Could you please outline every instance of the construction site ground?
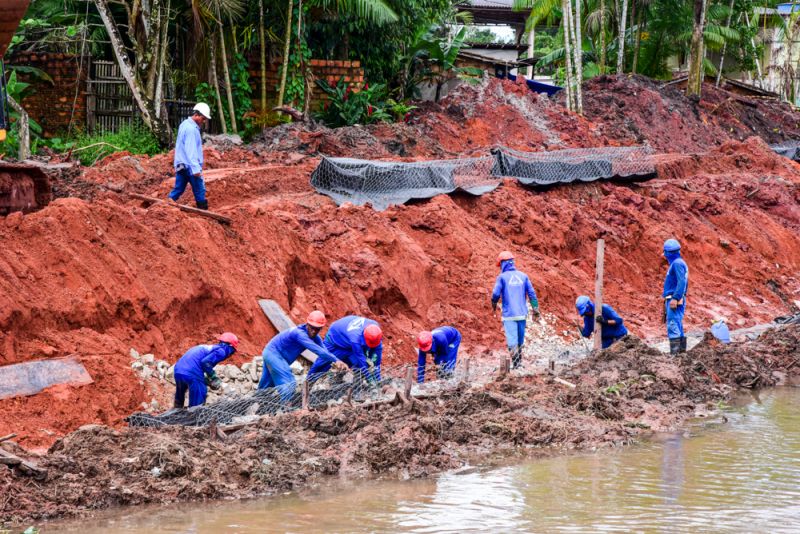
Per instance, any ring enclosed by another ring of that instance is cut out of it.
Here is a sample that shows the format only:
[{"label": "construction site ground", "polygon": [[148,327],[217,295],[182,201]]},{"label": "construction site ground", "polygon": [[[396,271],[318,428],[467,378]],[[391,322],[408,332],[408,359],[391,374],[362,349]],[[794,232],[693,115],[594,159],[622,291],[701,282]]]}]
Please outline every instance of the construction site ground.
[{"label": "construction site ground", "polygon": [[[725,348],[703,343],[677,361],[632,340],[562,371],[561,378],[578,385],[572,390],[545,374],[508,378],[482,386],[443,392],[438,398],[365,409],[346,406],[269,418],[224,440],[211,439],[207,429],[127,429],[123,419],[157,397],[167,400],[172,390],[145,380],[131,369],[130,348],[173,363],[188,348],[229,330],[243,339],[233,363],[249,361],[276,332],[258,307],[258,298],[276,299],[298,323],[314,307],[335,318],[352,312],[377,319],[385,330],[386,364],[411,362],[418,330],[445,324],[457,325],[464,336],[462,356],[494,362],[503,351],[504,337],[489,304],[499,250],[511,249],[534,283],[542,309],[553,318],[548,334],[575,343],[575,296],[593,293],[595,240],[606,241],[605,298],[624,318],[631,333],[646,339],[663,334],[660,293],[665,267],[660,246],[668,236],[680,239],[692,274],[686,328],[700,332],[721,316],[734,328],[744,328],[797,312],[800,290],[800,166],[770,151],[768,144],[800,138],[800,114],[776,102],[743,97],[706,85],[700,102],[641,77],[599,77],[584,84],[585,117],[567,112],[561,103],[531,93],[523,86],[497,80],[461,87],[439,104],[422,104],[407,123],[331,129],[308,123],[271,128],[248,146],[205,145],[210,209],[233,220],[228,226],[165,205],[146,206],[127,192],[165,198],[172,185],[172,154],[148,158],[116,153],[90,168],[65,168],[52,178],[55,200],[38,212],[0,218],[0,365],[67,356],[77,357],[93,378],[92,385],[51,387],[36,395],[0,400],[0,436],[16,432],[15,443],[2,446],[45,467],[49,475],[43,483],[0,468],[0,521],[17,521],[70,515],[115,505],[266,494],[311,484],[321,476],[424,476],[481,456],[546,448],[557,450],[627,443],[650,431],[668,428],[728,397],[731,387],[757,387],[783,382],[797,372],[798,327],[767,332],[762,339]],[[605,181],[535,190],[511,180],[485,196],[445,195],[377,212],[368,206],[337,206],[308,185],[321,155],[409,161],[482,155],[498,144],[525,151],[649,144],[657,154],[657,176],[642,182]]]}]

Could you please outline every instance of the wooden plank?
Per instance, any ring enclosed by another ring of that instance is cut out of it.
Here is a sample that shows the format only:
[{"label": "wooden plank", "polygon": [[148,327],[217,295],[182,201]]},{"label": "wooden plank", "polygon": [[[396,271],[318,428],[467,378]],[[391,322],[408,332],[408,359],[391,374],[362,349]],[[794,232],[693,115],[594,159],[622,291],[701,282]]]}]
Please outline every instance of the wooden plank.
[{"label": "wooden plank", "polygon": [[16,433],[12,433],[1,437],[0,438],[0,443],[7,441],[16,437],[17,435]]},{"label": "wooden plank", "polygon": [[38,477],[46,477],[47,471],[30,462],[26,461],[11,453],[0,448],[0,458],[7,459],[4,461],[14,462],[17,467],[24,472],[32,474]]},{"label": "wooden plank", "polygon": [[[288,315],[276,301],[268,299],[259,299],[258,303],[264,313],[276,329],[280,332],[296,327],[296,325]],[[313,364],[316,360],[317,356],[306,349],[301,355],[304,359]]]},{"label": "wooden plank", "polygon": [[[604,260],[604,239],[598,239],[597,244],[596,269],[595,290],[595,320],[602,315],[603,294]],[[602,326],[595,322],[594,349],[599,350],[602,345]]]},{"label": "wooden plank", "polygon": [[213,219],[225,224],[231,224],[233,220],[228,217],[209,211],[180,204],[175,204],[153,197],[136,193],[127,193],[130,197],[152,203],[163,204],[174,207],[186,212],[202,216],[208,218]]},{"label": "wooden plank", "polygon": [[0,399],[34,395],[53,385],[64,384],[80,386],[93,383],[92,377],[88,373],[83,365],[75,358],[68,357],[29,361],[13,365],[0,366]]}]

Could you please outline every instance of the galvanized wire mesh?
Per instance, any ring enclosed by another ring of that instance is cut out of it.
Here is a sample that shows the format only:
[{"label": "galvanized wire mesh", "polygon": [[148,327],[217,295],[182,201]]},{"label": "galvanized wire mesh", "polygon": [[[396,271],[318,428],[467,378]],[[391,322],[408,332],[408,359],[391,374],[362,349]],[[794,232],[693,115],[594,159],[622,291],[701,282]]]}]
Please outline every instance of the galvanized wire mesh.
[{"label": "galvanized wire mesh", "polygon": [[343,158],[323,158],[311,178],[311,185],[320,192],[329,196],[338,204],[348,202],[358,205],[370,203],[377,210],[382,210],[391,205],[404,203],[412,199],[428,198],[461,190],[477,195],[483,194],[496,188],[503,178],[515,178],[526,184],[546,185],[622,177],[652,175],[655,171],[649,147],[611,147],[561,150],[546,152],[523,152],[501,147],[492,151],[492,156],[473,158],[419,162],[397,162],[371,161]]},{"label": "galvanized wire mesh", "polygon": [[778,144],[770,145],[771,149],[780,155],[796,161],[800,161],[800,141],[792,140],[793,141],[788,141]]},{"label": "galvanized wire mesh", "polygon": [[404,391],[410,372],[412,381],[412,395],[455,388],[462,383],[478,384],[490,381],[499,371],[499,362],[478,364],[462,358],[452,370],[443,369],[430,363],[426,367],[424,384],[417,384],[417,364],[382,366],[380,370],[381,380],[368,380],[356,372],[330,372],[310,377],[301,377],[289,393],[279,387],[262,389],[246,395],[231,395],[213,404],[184,409],[173,409],[158,415],[141,412],[131,415],[128,419],[129,426],[144,427],[158,427],[172,425],[195,426],[207,426],[213,422],[224,425],[250,421],[262,416],[295,411],[303,408],[303,382],[308,381],[307,407],[312,408],[349,402],[356,404],[392,399],[398,391]]}]

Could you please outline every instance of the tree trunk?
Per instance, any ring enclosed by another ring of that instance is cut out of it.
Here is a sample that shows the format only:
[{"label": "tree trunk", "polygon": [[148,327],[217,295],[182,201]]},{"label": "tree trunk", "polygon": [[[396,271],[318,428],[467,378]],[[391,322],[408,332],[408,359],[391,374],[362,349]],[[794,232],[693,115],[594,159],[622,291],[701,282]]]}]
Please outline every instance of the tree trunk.
[{"label": "tree trunk", "polygon": [[567,109],[571,110],[575,110],[574,101],[573,78],[572,60],[571,57],[572,54],[571,43],[570,19],[569,15],[570,11],[570,0],[561,0],[562,8],[562,23],[564,39],[565,61],[565,81]]},{"label": "tree trunk", "polygon": [[[535,53],[535,26],[532,24],[530,29],[528,33],[528,40],[527,55],[528,61],[532,61],[534,57]],[[535,74],[534,71],[534,66],[532,62],[527,68],[526,71],[527,76],[529,79],[533,79]]]},{"label": "tree trunk", "polygon": [[154,106],[158,117],[166,116],[166,107],[163,101],[163,81],[166,62],[166,55],[168,47],[169,12],[171,7],[171,0],[167,0],[166,4],[165,15],[161,22],[162,33],[161,34],[161,41],[162,45],[160,51],[158,65],[158,74],[156,84],[154,102]]},{"label": "tree trunk", "polygon": [[575,95],[576,107],[576,112],[581,115],[583,114],[582,99],[582,73],[583,69],[582,64],[582,43],[581,20],[581,0],[575,0],[575,13],[574,26],[575,30],[573,43],[574,43],[575,62],[574,71],[575,69],[576,89]]},{"label": "tree trunk", "polygon": [[[761,63],[757,56],[755,58],[756,70],[757,68],[758,81],[757,86],[763,88],[763,72],[761,67]],[[746,23],[749,27],[750,22],[748,13],[745,10],[744,14]],[[756,47],[755,38],[750,39],[752,47],[755,49]]]},{"label": "tree trunk", "polygon": [[288,0],[288,8],[285,39],[283,59],[282,62],[282,68],[281,79],[278,98],[278,107],[282,107],[284,102],[286,81],[289,61],[289,55],[291,40],[291,26],[293,6],[293,0]]},{"label": "tree trunk", "polygon": [[267,81],[266,74],[266,49],[265,32],[264,15],[263,0],[259,0],[259,29],[260,51],[260,65],[261,87],[261,114],[264,115],[267,113],[267,90],[266,85]]},{"label": "tree trunk", "polygon": [[116,24],[110,11],[107,0],[93,0],[109,37],[120,70],[131,92],[145,126],[155,135],[162,147],[169,147],[172,143],[172,132],[165,118],[157,118],[152,100],[148,98],[144,90],[136,76],[130,60],[127,55]]},{"label": "tree trunk", "polygon": [[706,0],[694,0],[694,21],[690,52],[688,77],[687,86],[687,96],[693,96],[700,97],[702,92],[702,84],[704,76],[703,67],[704,49],[703,44],[703,35],[705,24],[705,18],[708,5]]},{"label": "tree trunk", "polygon": [[209,40],[210,46],[210,75],[211,79],[210,81],[215,91],[216,101],[222,133],[227,135],[227,129],[219,85],[219,81],[216,66],[216,41],[213,37]]},{"label": "tree trunk", "polygon": [[22,161],[30,157],[30,137],[29,116],[23,107],[13,99],[10,95],[6,94],[6,98],[8,103],[19,115],[18,125],[19,133],[18,159]]},{"label": "tree trunk", "polygon": [[[715,86],[719,87],[721,80],[723,69],[727,44],[727,40],[723,45],[719,66],[715,82]],[[734,0],[730,0],[729,5],[729,11],[726,22],[726,27],[730,28],[732,17],[734,4]]]},{"label": "tree trunk", "polygon": [[605,74],[606,60],[606,30],[605,17],[606,19],[605,10],[605,0],[600,0],[600,10],[601,14],[600,31],[600,70],[601,74]]},{"label": "tree trunk", "polygon": [[619,25],[618,48],[617,67],[616,72],[618,76],[624,73],[624,58],[625,36],[627,16],[628,0],[622,0],[621,12],[619,15]]},{"label": "tree trunk", "polygon": [[238,131],[235,114],[235,110],[232,92],[231,79],[229,73],[225,40],[223,27],[220,19],[219,26],[220,33],[221,55],[226,89],[226,93],[229,111],[229,116],[231,120],[231,124],[233,133],[238,133]]},{"label": "tree trunk", "polygon": [[634,46],[634,54],[632,66],[632,73],[635,74],[637,73],[638,62],[640,50],[641,43],[641,39],[643,20],[643,6],[640,6],[638,14],[635,45]]}]

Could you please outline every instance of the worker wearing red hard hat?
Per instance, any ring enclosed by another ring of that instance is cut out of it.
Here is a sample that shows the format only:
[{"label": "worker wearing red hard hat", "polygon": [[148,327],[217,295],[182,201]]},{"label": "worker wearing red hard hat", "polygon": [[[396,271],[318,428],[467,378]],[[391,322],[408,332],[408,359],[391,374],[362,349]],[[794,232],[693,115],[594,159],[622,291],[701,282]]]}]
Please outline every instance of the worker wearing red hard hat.
[{"label": "worker wearing red hard hat", "polygon": [[319,334],[328,321],[322,311],[315,310],[308,314],[305,323],[281,332],[272,338],[262,351],[263,370],[258,389],[276,387],[285,403],[290,399],[296,388],[296,381],[292,372],[290,366],[304,350],[308,350],[317,355],[317,362],[323,361],[338,367],[345,368],[343,364],[324,347],[322,339]]},{"label": "worker wearing red hard hat", "polygon": [[423,331],[418,336],[418,356],[417,379],[418,383],[424,383],[428,353],[433,356],[433,362],[437,370],[437,379],[447,379],[451,378],[455,369],[459,347],[462,337],[459,331],[451,326],[442,326],[430,331]]},{"label": "worker wearing red hard hat", "polygon": [[527,300],[530,302],[534,315],[539,316],[539,306],[536,294],[529,277],[524,273],[516,269],[513,254],[509,251],[502,251],[498,256],[497,265],[501,268],[501,272],[498,276],[494,287],[491,301],[493,311],[496,315],[497,302],[502,300],[502,319],[513,368],[517,368],[521,365],[525,331],[528,313]]},{"label": "worker wearing red hard hat", "polygon": [[174,377],[176,385],[176,390],[174,406],[183,409],[187,390],[189,394],[189,407],[205,404],[209,386],[215,390],[220,388],[222,384],[214,371],[215,366],[229,357],[237,350],[239,342],[237,336],[229,332],[219,335],[217,344],[199,345],[191,348],[179,359],[174,368]]},{"label": "worker wearing red hard hat", "polygon": [[[379,381],[382,356],[382,331],[376,321],[362,317],[351,315],[338,320],[331,324],[324,341],[325,348],[339,360],[343,362],[351,369],[370,381]],[[330,370],[331,362],[318,359],[309,371],[309,380],[313,380]]]}]

